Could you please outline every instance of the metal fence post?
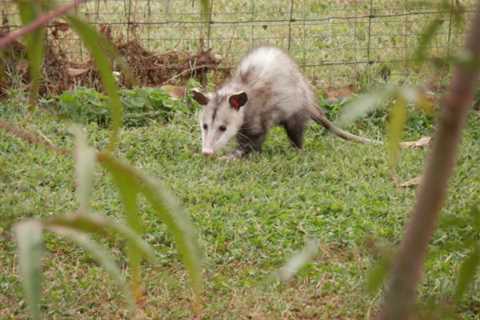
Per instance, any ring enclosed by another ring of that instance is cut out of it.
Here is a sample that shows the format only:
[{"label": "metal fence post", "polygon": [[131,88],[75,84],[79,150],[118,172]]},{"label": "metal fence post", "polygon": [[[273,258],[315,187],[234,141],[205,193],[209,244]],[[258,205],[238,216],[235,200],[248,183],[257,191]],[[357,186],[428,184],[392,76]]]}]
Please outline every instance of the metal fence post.
[{"label": "metal fence post", "polygon": [[306,6],[305,2],[307,1],[303,1],[303,46],[302,44],[303,48],[302,66],[302,71],[305,72],[306,68]]},{"label": "metal fence post", "polygon": [[374,18],[373,11],[373,0],[370,0],[369,4],[369,8],[368,33],[367,52],[367,81],[369,84],[370,80],[370,66],[373,62],[371,59],[371,37],[372,19]]},{"label": "metal fence post", "polygon": [[288,31],[288,50],[289,52],[291,47],[292,33],[292,22],[294,22],[295,21],[293,17],[294,1],[295,0],[290,0],[290,10],[289,14]]},{"label": "metal fence post", "polygon": [[452,23],[453,19],[453,12],[455,4],[455,0],[451,0],[450,3],[449,22],[448,26],[447,45],[447,57],[449,57],[450,56],[451,44]]},{"label": "metal fence post", "polygon": [[130,30],[132,21],[131,20],[131,16],[132,0],[128,0],[127,9],[127,31],[126,29],[127,35],[126,33],[127,38],[127,42],[131,41],[130,40]]},{"label": "metal fence post", "polygon": [[254,30],[255,12],[255,0],[251,0],[251,22],[250,20],[251,25],[250,42],[250,48],[251,50],[254,46]]},{"label": "metal fence post", "polygon": [[214,1],[212,0],[210,1],[210,5],[208,18],[207,37],[207,48],[208,50],[211,46],[211,29],[213,22],[212,18],[213,12]]},{"label": "metal fence post", "polygon": [[405,14],[404,18],[402,31],[403,33],[403,40],[404,42],[403,55],[405,69],[408,65],[407,59],[408,51],[408,38],[407,34],[408,18],[407,2],[404,2],[404,14]]}]

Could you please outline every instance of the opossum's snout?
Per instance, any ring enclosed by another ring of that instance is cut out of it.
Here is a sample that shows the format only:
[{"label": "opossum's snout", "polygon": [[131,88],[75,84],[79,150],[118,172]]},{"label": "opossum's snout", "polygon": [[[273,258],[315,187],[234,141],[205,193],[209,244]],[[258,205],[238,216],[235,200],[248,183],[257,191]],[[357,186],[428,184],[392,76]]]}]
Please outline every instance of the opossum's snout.
[{"label": "opossum's snout", "polygon": [[232,137],[236,135],[243,122],[243,107],[247,102],[248,98],[246,93],[242,91],[229,95],[213,95],[209,98],[197,92],[197,101],[204,106],[200,115],[200,125],[202,133],[202,153],[208,157],[225,147]]},{"label": "opossum's snout", "polygon": [[209,126],[205,123],[202,128],[202,153],[207,156],[210,156],[222,149],[237,132],[238,131],[236,128],[224,125],[216,126]]},{"label": "opossum's snout", "polygon": [[214,154],[214,150],[210,148],[202,148],[202,154],[206,156],[210,156]]}]

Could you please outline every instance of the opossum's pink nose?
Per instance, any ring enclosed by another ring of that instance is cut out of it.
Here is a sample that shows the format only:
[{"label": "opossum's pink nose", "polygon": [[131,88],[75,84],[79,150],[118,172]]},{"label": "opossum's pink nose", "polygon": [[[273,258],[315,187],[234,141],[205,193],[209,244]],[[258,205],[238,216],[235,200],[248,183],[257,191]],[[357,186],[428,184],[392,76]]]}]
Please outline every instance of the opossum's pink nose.
[{"label": "opossum's pink nose", "polygon": [[210,156],[214,154],[214,153],[213,149],[206,148],[202,150],[202,153],[207,156]]}]

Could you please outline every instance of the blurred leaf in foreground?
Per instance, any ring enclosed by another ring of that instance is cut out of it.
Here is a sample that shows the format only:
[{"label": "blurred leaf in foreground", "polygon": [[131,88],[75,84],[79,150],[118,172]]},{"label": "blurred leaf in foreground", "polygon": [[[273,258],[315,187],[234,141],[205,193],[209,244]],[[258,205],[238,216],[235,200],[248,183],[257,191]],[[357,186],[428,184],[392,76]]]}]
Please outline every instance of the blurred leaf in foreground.
[{"label": "blurred leaf in foreground", "polygon": [[278,270],[277,273],[278,278],[283,281],[287,281],[291,279],[294,275],[298,273],[302,267],[303,267],[308,263],[314,258],[318,251],[319,245],[319,240],[309,240],[303,249],[292,256],[287,262],[287,263]]},{"label": "blurred leaf in foreground", "polygon": [[384,88],[374,91],[370,93],[361,95],[355,98],[354,98],[345,105],[341,114],[337,122],[339,125],[343,126],[352,122],[372,111],[380,107],[385,105],[390,98],[396,93],[397,89],[392,86],[388,86]]},{"label": "blurred leaf in foreground", "polygon": [[72,28],[79,36],[94,58],[97,69],[100,73],[104,89],[110,98],[111,114],[112,114],[110,142],[108,148],[112,152],[118,143],[118,138],[123,121],[123,110],[118,91],[118,87],[115,78],[112,73],[112,64],[111,60],[115,54],[115,50],[113,46],[104,36],[100,34],[91,26],[78,17],[69,14],[66,18]]},{"label": "blurred leaf in foreground", "polygon": [[[26,39],[27,55],[28,55],[31,81],[30,94],[30,106],[34,106],[36,104],[39,89],[42,78],[42,64],[44,57],[45,33],[44,28],[39,28],[34,31],[26,35]],[[16,0],[17,5],[22,23],[23,25],[27,25],[34,21],[41,14],[42,10],[40,2],[20,0]]]},{"label": "blurred leaf in foreground", "polygon": [[88,211],[88,203],[93,181],[93,176],[96,160],[96,153],[94,149],[88,146],[86,139],[85,133],[79,126],[75,126],[71,128],[71,130],[75,137],[75,167],[77,190],[78,197],[80,206],[79,211],[86,214]]},{"label": "blurred leaf in foreground", "polygon": [[107,153],[102,153],[98,156],[103,167],[117,179],[121,179],[122,183],[118,185],[126,192],[138,190],[152,207],[160,219],[167,225],[168,229],[173,235],[182,260],[189,274],[193,288],[197,297],[200,298],[202,289],[201,270],[200,252],[196,238],[196,234],[192,224],[188,216],[177,202],[175,198],[166,191],[166,188],[157,181],[144,175],[132,167],[112,157]]},{"label": "blurred leaf in foreground", "polygon": [[42,247],[42,226],[40,222],[33,220],[28,220],[15,225],[15,232],[17,244],[17,249],[19,265],[22,277],[22,281],[26,297],[26,301],[31,311],[32,319],[40,319],[41,269]]},{"label": "blurred leaf in foreground", "polygon": [[455,298],[459,301],[468,288],[473,282],[474,279],[477,272],[478,267],[480,263],[480,250],[478,244],[475,244],[471,251],[464,260],[460,268],[457,285],[455,292]]},{"label": "blurred leaf in foreground", "polygon": [[85,234],[69,228],[54,226],[49,226],[48,229],[53,232],[70,240],[88,252],[107,272],[118,286],[122,289],[129,306],[131,312],[133,312],[136,308],[133,297],[120,270],[116,265],[114,257],[108,251],[91,239]]},{"label": "blurred leaf in foreground", "polygon": [[389,165],[392,172],[398,164],[400,153],[400,144],[407,119],[406,102],[402,96],[398,96],[393,104],[390,114],[389,122],[387,126],[387,147],[389,159]]}]

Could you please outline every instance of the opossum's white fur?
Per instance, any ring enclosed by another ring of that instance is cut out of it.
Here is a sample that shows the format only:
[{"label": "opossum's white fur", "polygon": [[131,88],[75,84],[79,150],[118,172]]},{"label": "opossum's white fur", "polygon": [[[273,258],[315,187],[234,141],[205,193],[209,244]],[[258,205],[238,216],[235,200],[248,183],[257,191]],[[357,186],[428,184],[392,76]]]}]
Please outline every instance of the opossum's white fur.
[{"label": "opossum's white fur", "polygon": [[[242,59],[232,78],[214,93],[208,95],[208,104],[204,106],[200,118],[202,130],[202,140],[203,150],[212,153],[223,147],[242,127],[251,135],[262,134],[272,127],[293,115],[305,109],[307,105],[313,105],[314,100],[311,88],[300,72],[297,66],[288,55],[278,48],[268,47],[261,47],[253,50]],[[239,92],[246,92],[248,99],[247,103],[238,110],[233,109],[229,104],[228,97]],[[224,133],[216,130],[219,125],[225,125],[227,129]],[[207,130],[202,128],[207,125]]]},{"label": "opossum's white fur", "polygon": [[302,148],[304,127],[308,120],[312,119],[343,139],[365,143],[377,143],[371,140],[353,135],[334,126],[316,106],[312,88],[292,59],[280,49],[272,47],[261,47],[253,50],[242,59],[232,78],[228,81],[215,92],[204,95],[199,92],[194,92],[194,98],[204,106],[200,116],[200,125],[202,129],[202,149],[204,154],[212,154],[226,145],[232,137],[236,136],[239,146],[237,154],[242,155],[252,150],[260,150],[266,134],[273,125],[283,125],[290,140],[295,147]]},{"label": "opossum's white fur", "polygon": [[313,93],[309,84],[305,79],[299,70],[296,64],[288,55],[278,48],[268,47],[262,47],[252,51],[241,62],[234,79],[240,78],[252,70],[254,74],[247,82],[247,90],[254,91],[262,91],[262,88],[268,88],[272,90],[268,103],[264,108],[270,110],[274,108],[282,111],[285,118],[305,108],[305,104],[314,104]]}]

